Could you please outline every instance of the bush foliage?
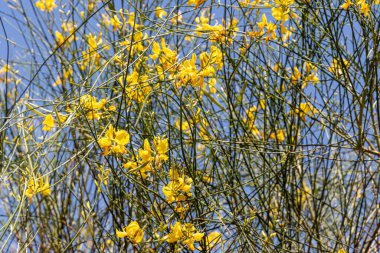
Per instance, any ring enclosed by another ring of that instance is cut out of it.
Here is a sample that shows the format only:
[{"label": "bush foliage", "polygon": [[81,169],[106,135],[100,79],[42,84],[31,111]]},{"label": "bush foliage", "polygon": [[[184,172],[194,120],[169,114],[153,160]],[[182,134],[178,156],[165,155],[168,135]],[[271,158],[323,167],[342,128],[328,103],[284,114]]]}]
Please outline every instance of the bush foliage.
[{"label": "bush foliage", "polygon": [[380,9],[379,0],[330,1],[294,0],[176,0],[172,1],[152,0],[121,1],[111,0],[41,0],[35,1],[10,0],[0,3],[0,164],[1,168],[0,195],[0,247],[2,252],[312,252],[377,252],[380,247],[379,233],[380,95]]}]

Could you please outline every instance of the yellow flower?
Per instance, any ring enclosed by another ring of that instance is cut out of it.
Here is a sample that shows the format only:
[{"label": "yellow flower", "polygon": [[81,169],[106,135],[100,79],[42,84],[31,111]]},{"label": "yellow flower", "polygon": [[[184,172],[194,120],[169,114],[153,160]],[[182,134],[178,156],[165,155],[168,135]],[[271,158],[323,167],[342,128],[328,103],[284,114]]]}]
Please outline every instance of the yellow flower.
[{"label": "yellow flower", "polygon": [[177,57],[177,53],[169,48],[170,47],[166,46],[166,43],[164,38],[162,38],[161,43],[161,51],[162,53],[160,58],[159,59],[160,63],[163,65],[163,69],[168,69],[169,72],[174,73],[175,69],[175,68],[171,67],[176,63]]},{"label": "yellow flower", "polygon": [[154,41],[152,44],[152,50],[153,54],[151,55],[150,56],[152,60],[154,60],[158,58],[161,52],[161,51],[160,47],[158,43]]},{"label": "yellow flower", "polygon": [[215,245],[220,242],[221,238],[221,234],[219,232],[215,231],[213,232],[211,232],[206,238],[206,247],[207,251],[211,251],[212,247],[213,249]]},{"label": "yellow flower", "polygon": [[354,4],[349,0],[346,0],[341,6],[342,9],[346,10],[352,5]]},{"label": "yellow flower", "polygon": [[216,78],[211,78],[208,83],[210,93],[214,94],[217,91],[215,87],[216,83]]},{"label": "yellow flower", "polygon": [[264,28],[267,24],[267,19],[265,14],[262,14],[262,17],[261,22],[259,22],[257,23],[258,27],[260,30],[260,31],[264,29]]},{"label": "yellow flower", "polygon": [[357,3],[359,5],[360,9],[360,13],[362,13],[365,17],[369,17],[370,13],[370,5],[365,2],[365,0],[358,0]]},{"label": "yellow flower", "polygon": [[28,184],[28,186],[25,193],[26,197],[28,197],[30,202],[32,199],[32,197],[38,193],[40,193],[44,196],[47,196],[51,194],[51,191],[48,177],[45,177],[45,181],[40,175],[37,175],[37,178],[33,177],[29,179]]},{"label": "yellow flower", "polygon": [[282,23],[288,20],[289,16],[289,12],[290,12],[289,8],[277,7],[273,7],[271,10],[273,16],[275,20],[281,21]]},{"label": "yellow flower", "polygon": [[80,98],[80,105],[82,106],[86,113],[86,117],[90,120],[94,119],[99,120],[102,115],[103,114],[98,111],[102,110],[107,102],[107,100],[106,99],[102,99],[98,102],[96,98],[88,94],[84,95]]},{"label": "yellow flower", "polygon": [[286,21],[288,20],[290,13],[290,4],[291,6],[294,2],[294,0],[275,0],[275,6],[271,8],[272,16],[273,16],[275,20],[281,21],[282,24]]},{"label": "yellow flower", "polygon": [[193,224],[189,223],[185,223],[183,227],[183,232],[186,239],[182,241],[191,251],[195,250],[194,243],[202,240],[204,233],[201,233],[197,232]]},{"label": "yellow flower", "polygon": [[190,223],[185,223],[183,226],[180,222],[176,222],[173,227],[172,225],[171,227],[171,231],[165,238],[168,243],[174,243],[181,242],[186,245],[189,250],[195,250],[194,243],[197,242],[201,241],[204,235],[204,233],[200,233],[195,229],[194,225]]},{"label": "yellow flower", "polygon": [[55,31],[55,35],[58,46],[62,45],[64,43],[65,39],[63,35],[59,31]]},{"label": "yellow flower", "polygon": [[345,249],[341,248],[336,252],[339,253],[346,253]]},{"label": "yellow flower", "polygon": [[210,53],[211,63],[215,65],[216,68],[220,70],[223,66],[223,55],[219,48],[215,46],[211,46],[210,51]]},{"label": "yellow flower", "polygon": [[298,114],[301,119],[305,122],[306,120],[306,115],[311,116],[318,112],[317,111],[313,105],[309,102],[306,103],[302,103],[300,104],[300,108],[294,110],[295,114]]},{"label": "yellow flower", "polygon": [[164,161],[168,160],[168,156],[165,154],[167,154],[169,145],[168,140],[167,138],[163,139],[159,138],[161,137],[156,137],[154,140],[155,149],[158,155],[159,160],[164,160]]},{"label": "yellow flower", "polygon": [[161,18],[162,18],[166,16],[167,16],[167,14],[163,8],[158,6],[157,8],[156,6],[155,13],[156,17]]},{"label": "yellow flower", "polygon": [[306,87],[309,81],[310,82],[314,84],[315,84],[319,82],[319,79],[317,73],[317,67],[313,64],[308,62],[305,64],[306,70],[306,74],[305,72],[306,77],[304,79],[303,86],[302,84],[302,89]]},{"label": "yellow flower", "polygon": [[101,38],[99,38],[98,41],[96,35],[90,34],[87,36],[87,43],[89,46],[90,50],[92,50],[92,51],[96,49],[97,48],[100,43],[101,45]]},{"label": "yellow flower", "polygon": [[38,183],[40,183],[39,187],[40,187],[39,191],[43,196],[47,196],[51,194],[50,184],[49,181],[48,177],[45,177],[45,182],[44,180],[41,176],[40,178],[40,182]]},{"label": "yellow flower", "polygon": [[54,11],[52,10],[58,6],[55,4],[55,0],[40,0],[35,3],[35,6],[42,11],[46,11],[49,12]]},{"label": "yellow flower", "polygon": [[61,124],[65,123],[68,117],[67,115],[59,114],[58,115],[58,120],[59,124]]},{"label": "yellow flower", "polygon": [[291,77],[291,80],[294,85],[297,84],[300,79],[301,79],[302,75],[296,66],[295,66],[293,70],[293,73]]},{"label": "yellow flower", "polygon": [[30,198],[29,199],[29,201],[31,201],[33,196],[38,192],[39,184],[38,186],[38,181],[33,178],[30,178],[28,182],[28,186],[25,193],[26,197]]},{"label": "yellow flower", "polygon": [[202,86],[203,82],[202,81],[199,77],[198,72],[196,65],[196,54],[192,54],[192,55],[191,59],[184,60],[183,63],[179,66],[179,70],[177,74],[177,78],[179,79],[176,85],[178,89],[180,86],[184,85],[189,84],[195,87],[198,86]]},{"label": "yellow flower", "polygon": [[117,14],[113,15],[110,21],[110,23],[113,27],[113,31],[116,31],[121,25],[121,23],[117,15],[115,15]]},{"label": "yellow flower", "polygon": [[329,68],[328,67],[328,71],[332,73],[337,76],[342,75],[343,73],[343,69],[341,68],[349,68],[350,64],[348,60],[344,59],[341,61],[335,58],[334,58]]},{"label": "yellow flower", "polygon": [[169,177],[171,181],[166,185],[162,188],[163,193],[166,197],[169,204],[175,201],[178,202],[186,200],[187,198],[192,196],[191,189],[192,183],[192,179],[184,175],[180,176],[179,175],[177,171],[171,169],[169,172]]},{"label": "yellow flower", "polygon": [[[129,161],[124,164],[124,168],[129,169],[129,172],[139,176],[141,176],[145,179],[147,177],[146,172],[153,171],[151,165],[153,161],[157,162],[155,164],[156,168],[159,168],[161,160],[167,160],[168,158],[166,154],[168,147],[168,143],[167,139],[162,139],[157,136],[154,140],[155,150],[155,154],[151,147],[148,139],[144,140],[143,148],[139,149],[138,153],[139,155],[139,159],[135,161]],[[109,143],[105,144],[109,146]]]},{"label": "yellow flower", "polygon": [[104,149],[103,155],[107,155],[112,152],[121,154],[126,152],[125,145],[129,143],[130,139],[130,136],[128,132],[124,130],[121,130],[115,131],[114,127],[111,124],[103,137],[99,138],[98,141],[99,146]]},{"label": "yellow flower", "polygon": [[273,39],[273,40],[277,38],[276,33],[277,26],[271,22],[266,25],[267,32],[266,30],[266,32],[268,36],[267,35],[266,40]]},{"label": "yellow flower", "polygon": [[137,244],[141,242],[144,236],[144,232],[143,229],[140,228],[139,224],[135,221],[133,221],[127,226],[122,229],[122,231],[116,230],[116,233],[117,237],[122,238],[127,237],[133,244]]},{"label": "yellow flower", "polygon": [[182,132],[186,134],[190,134],[191,132],[190,127],[190,123],[184,119],[182,119],[182,124],[180,124],[180,118],[177,118],[175,121],[175,125],[178,130],[182,130]]},{"label": "yellow flower", "polygon": [[55,126],[54,119],[52,115],[53,114],[50,114],[46,115],[44,120],[43,123],[43,128],[41,128],[45,131],[49,131]]},{"label": "yellow flower", "polygon": [[252,4],[250,1],[251,0],[240,0],[238,1],[241,6],[244,7],[248,7],[250,5],[254,5],[254,1]]},{"label": "yellow flower", "polygon": [[280,129],[276,131],[271,133],[269,137],[271,139],[275,140],[280,143],[281,142],[283,142],[285,138],[285,131],[282,129]]},{"label": "yellow flower", "polygon": [[[139,74],[141,73],[135,68],[132,73],[127,76],[126,81],[128,85],[126,85],[126,87],[125,92],[129,99],[138,102],[136,103],[141,103],[145,101],[146,97],[151,91],[152,89],[148,82],[148,76],[143,74]],[[118,80],[122,85],[124,82],[123,78],[121,75],[118,79]]]},{"label": "yellow flower", "polygon": [[276,0],[274,1],[277,6],[286,6],[284,7],[292,5],[295,1],[296,0]]},{"label": "yellow flower", "polygon": [[265,99],[261,99],[260,101],[259,99],[259,104],[260,108],[264,110],[266,107],[266,100]]},{"label": "yellow flower", "polygon": [[180,222],[176,222],[173,227],[171,224],[171,231],[167,236],[166,242],[167,241],[169,243],[174,243],[180,240],[183,236],[182,230],[182,226]]},{"label": "yellow flower", "polygon": [[[201,23],[200,25],[199,23],[196,29],[196,33],[199,35],[206,34],[209,36],[209,40],[212,42],[224,42],[225,39],[227,35],[227,31],[226,30],[222,25],[217,25],[213,26],[208,24],[209,23]],[[228,38],[229,43],[231,39],[232,38]]]},{"label": "yellow flower", "polygon": [[123,130],[119,130],[115,132],[115,139],[114,139],[117,144],[120,145],[124,146],[125,145],[129,143],[130,139],[129,133],[127,131]]},{"label": "yellow flower", "polygon": [[143,163],[148,162],[150,162],[152,159],[152,150],[149,143],[148,139],[145,139],[144,142],[144,149],[140,149],[139,151],[139,155],[142,160]]},{"label": "yellow flower", "polygon": [[207,1],[208,0],[189,0],[188,3],[188,5],[193,5],[194,3],[196,8]]},{"label": "yellow flower", "polygon": [[6,64],[0,69],[0,74],[3,74],[9,72],[11,68],[10,65]]},{"label": "yellow flower", "polygon": [[206,52],[202,52],[199,56],[201,69],[198,74],[199,75],[203,77],[210,77],[214,75],[216,71],[215,68],[220,69],[223,67],[223,57],[221,51],[215,46],[211,46],[210,55]]}]

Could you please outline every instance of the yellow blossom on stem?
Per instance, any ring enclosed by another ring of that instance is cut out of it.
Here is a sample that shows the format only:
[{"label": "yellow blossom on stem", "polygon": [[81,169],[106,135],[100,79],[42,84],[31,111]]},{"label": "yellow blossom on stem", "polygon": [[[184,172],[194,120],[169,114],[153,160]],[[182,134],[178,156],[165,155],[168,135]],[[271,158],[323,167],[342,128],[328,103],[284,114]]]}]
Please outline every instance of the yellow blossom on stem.
[{"label": "yellow blossom on stem", "polygon": [[299,109],[295,109],[294,112],[294,113],[299,115],[299,117],[305,122],[306,120],[306,115],[311,116],[318,112],[317,111],[313,105],[309,102],[306,103],[301,103]]},{"label": "yellow blossom on stem", "polygon": [[269,137],[271,139],[275,140],[280,143],[281,141],[282,143],[285,139],[285,131],[282,129],[278,129],[280,130],[276,130],[276,131],[271,133]]},{"label": "yellow blossom on stem", "polygon": [[117,237],[122,238],[127,237],[133,244],[137,244],[141,242],[144,236],[144,232],[143,229],[139,226],[138,222],[134,221],[127,226],[125,227],[121,230],[122,231],[116,230],[116,233]]},{"label": "yellow blossom on stem", "polygon": [[172,225],[171,227],[171,231],[168,235],[164,237],[168,243],[174,243],[181,242],[186,245],[188,249],[194,251],[195,249],[194,243],[197,242],[201,241],[204,236],[204,233],[201,233],[196,230],[193,224],[189,223],[185,223],[183,226],[180,222],[176,222],[173,227]]},{"label": "yellow blossom on stem", "polygon": [[317,67],[311,63],[308,62],[305,64],[306,72],[305,74],[306,76],[303,83],[302,88],[303,89],[307,86],[308,82],[311,82],[313,84],[315,84],[319,82],[318,74],[317,73]]},{"label": "yellow blossom on stem", "polygon": [[208,0],[189,0],[188,3],[188,5],[194,5],[194,3],[196,8],[200,6],[202,4],[206,2]]},{"label": "yellow blossom on stem", "polygon": [[349,61],[345,59],[344,59],[340,61],[339,59],[335,58],[334,58],[329,68],[328,67],[328,71],[334,74],[335,76],[339,76],[343,74],[343,68],[348,68],[350,65]]},{"label": "yellow blossom on stem", "polygon": [[166,138],[163,139],[159,137],[155,137],[154,141],[155,149],[157,153],[159,161],[160,160],[164,160],[164,161],[168,160],[168,158],[167,154],[169,146],[168,139]]},{"label": "yellow blossom on stem", "polygon": [[358,5],[360,13],[362,13],[365,17],[369,17],[370,13],[370,5],[365,2],[367,1],[363,0],[357,0],[356,3]]},{"label": "yellow blossom on stem", "polygon": [[159,168],[161,161],[166,161],[168,158],[166,154],[168,150],[168,140],[159,137],[154,138],[154,145],[155,151],[153,151],[151,147],[148,139],[144,140],[143,148],[139,149],[138,154],[138,159],[134,161],[129,161],[124,164],[124,168],[129,169],[129,172],[134,174],[140,176],[145,179],[147,176],[146,172],[153,171],[152,166],[152,162],[156,161],[155,162],[155,168]]},{"label": "yellow blossom on stem", "polygon": [[43,128],[41,128],[45,131],[50,131],[55,126],[54,119],[52,115],[53,114],[50,114],[46,115],[44,120],[43,123]]},{"label": "yellow blossom on stem", "polygon": [[[207,235],[205,239],[206,239],[206,248],[207,252],[209,252],[221,241],[221,237],[222,238],[220,233],[216,231],[214,231]],[[201,246],[200,249],[201,250],[202,250]]]},{"label": "yellow blossom on stem", "polygon": [[267,24],[267,19],[265,14],[262,14],[262,18],[260,23],[259,21],[257,24],[260,31],[262,31]]},{"label": "yellow blossom on stem", "polygon": [[275,20],[281,21],[281,23],[283,23],[288,20],[289,16],[289,12],[290,12],[289,8],[277,7],[273,7],[271,10],[273,16]]},{"label": "yellow blossom on stem", "polygon": [[164,195],[166,196],[168,203],[171,203],[175,201],[178,202],[186,200],[187,198],[192,196],[191,189],[193,180],[185,175],[179,176],[178,172],[172,169],[169,172],[169,176],[171,180],[167,185],[163,186],[162,190]]},{"label": "yellow blossom on stem", "polygon": [[55,3],[55,0],[40,0],[35,3],[35,6],[42,11],[46,11],[49,12],[53,11],[57,6]]},{"label": "yellow blossom on stem", "polygon": [[[148,82],[148,76],[143,74],[140,74],[138,70],[135,68],[132,73],[127,76],[126,79],[127,84],[125,90],[126,95],[130,99],[129,103],[133,102],[131,101],[135,101],[138,103],[143,103],[145,100],[147,95],[151,92],[152,88]],[[123,78],[121,75],[118,79],[118,80],[122,85],[124,82]]]},{"label": "yellow blossom on stem", "polygon": [[62,85],[63,81],[62,83],[62,78],[59,76],[58,75],[55,81],[52,85],[55,86]]},{"label": "yellow blossom on stem", "polygon": [[171,20],[171,22],[173,25],[178,24],[178,23],[183,21],[183,17],[181,11],[178,11],[178,14],[175,14]]},{"label": "yellow blossom on stem", "polygon": [[183,237],[182,226],[180,222],[177,222],[173,225],[175,226],[171,225],[171,232],[167,235],[166,240],[169,243],[174,243],[179,241]]},{"label": "yellow blossom on stem", "polygon": [[184,61],[183,62],[180,66],[177,75],[178,80],[176,86],[178,88],[184,85],[189,84],[195,87],[198,86],[202,86],[203,83],[198,74],[198,71],[196,65],[196,56],[194,53],[191,58]]},{"label": "yellow blossom on stem", "polygon": [[104,149],[103,155],[107,155],[112,152],[115,153],[121,154],[126,152],[125,145],[129,143],[130,139],[130,136],[128,132],[124,130],[120,130],[116,131],[112,125],[113,124],[111,124],[103,137],[99,138],[98,141],[99,146]]},{"label": "yellow blossom on stem", "polygon": [[207,23],[202,22],[198,24],[195,30],[198,35],[207,34],[209,38],[210,41],[213,42],[226,43],[224,42],[232,43],[233,39],[233,38],[238,30],[237,25],[237,20],[233,19],[231,23],[226,25],[224,19],[223,22],[226,26],[220,25],[215,25],[213,26]]},{"label": "yellow blossom on stem", "polygon": [[45,177],[45,181],[41,176],[40,178],[40,187],[39,191],[43,196],[47,196],[51,194],[51,190],[49,181],[48,177]]},{"label": "yellow blossom on stem", "polygon": [[161,19],[165,17],[166,15],[167,17],[167,14],[165,10],[161,7],[157,6],[159,7],[156,7],[155,12],[155,14],[157,18],[161,18]]},{"label": "yellow blossom on stem", "polygon": [[153,54],[150,55],[150,57],[152,60],[156,60],[159,56],[161,52],[161,50],[159,45],[160,44],[154,41],[152,44],[152,50]]},{"label": "yellow blossom on stem", "polygon": [[49,180],[47,176],[44,178],[38,175],[37,174],[37,178],[33,177],[29,179],[27,188],[25,194],[29,199],[29,201],[31,201],[33,196],[39,193],[41,193],[43,196],[47,196],[51,194],[51,192]]},{"label": "yellow blossom on stem", "polygon": [[354,4],[349,0],[346,0],[340,7],[345,10],[346,10],[352,5]]},{"label": "yellow blossom on stem", "polygon": [[271,22],[269,22],[266,26],[267,31],[266,32],[267,34],[266,39],[267,43],[269,39],[271,39],[275,40],[277,38],[276,33],[277,26]]},{"label": "yellow blossom on stem", "polygon": [[0,74],[3,74],[9,72],[11,68],[8,64],[5,64],[0,70]]},{"label": "yellow blossom on stem", "polygon": [[59,31],[55,31],[55,35],[58,46],[62,45],[64,43],[65,39],[63,35]]},{"label": "yellow blossom on stem", "polygon": [[114,31],[118,30],[121,25],[121,23],[117,15],[116,14],[112,16],[110,22],[111,26],[112,24],[113,30]]},{"label": "yellow blossom on stem", "polygon": [[143,163],[144,162],[149,162],[153,159],[152,156],[152,152],[153,152],[150,146],[148,139],[145,139],[144,142],[144,148],[139,150],[139,155]]},{"label": "yellow blossom on stem", "polygon": [[107,100],[106,99],[102,99],[98,101],[97,100],[96,98],[88,94],[84,95],[80,98],[80,104],[85,111],[86,113],[86,117],[90,120],[95,119],[99,120],[102,115],[99,111],[104,108],[104,106],[107,102]]},{"label": "yellow blossom on stem", "polygon": [[300,79],[301,79],[302,75],[298,68],[295,66],[293,70],[293,75],[292,73],[291,80],[292,84],[295,84],[293,85],[297,84]]}]

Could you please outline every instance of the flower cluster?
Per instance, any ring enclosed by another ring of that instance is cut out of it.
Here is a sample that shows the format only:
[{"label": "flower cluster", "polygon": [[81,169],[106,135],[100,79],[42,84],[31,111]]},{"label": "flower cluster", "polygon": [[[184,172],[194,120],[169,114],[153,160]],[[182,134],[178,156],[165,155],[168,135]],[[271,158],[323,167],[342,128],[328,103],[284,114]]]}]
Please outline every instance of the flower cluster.
[{"label": "flower cluster", "polygon": [[47,176],[45,178],[41,177],[43,176],[37,175],[37,177],[31,177],[28,181],[27,189],[26,190],[25,194],[29,199],[29,201],[31,201],[33,196],[37,194],[37,193],[41,193],[43,196],[47,196],[51,194],[51,192],[49,180]]},{"label": "flower cluster", "polygon": [[168,203],[173,203],[174,201],[178,202],[185,201],[187,198],[192,196],[191,190],[192,184],[193,183],[192,179],[184,175],[180,176],[178,172],[174,169],[170,169],[169,174],[170,182],[162,188],[163,194],[166,196]]},{"label": "flower cluster", "polygon": [[129,172],[135,174],[139,176],[141,175],[144,179],[147,177],[147,172],[153,171],[152,164],[154,164],[154,168],[158,168],[161,166],[161,162],[168,160],[167,154],[169,146],[167,138],[156,137],[154,140],[154,151],[151,147],[148,139],[144,140],[143,148],[139,149],[137,161],[129,161],[124,164],[124,168],[129,169]]},{"label": "flower cluster", "polygon": [[201,241],[204,236],[204,233],[201,233],[197,231],[193,224],[190,223],[186,223],[182,225],[181,223],[177,221],[174,225],[175,226],[171,226],[171,231],[168,235],[164,237],[168,243],[176,243],[180,242],[186,245],[189,250],[195,250],[195,248],[194,243],[197,242]]},{"label": "flower cluster", "polygon": [[130,137],[129,133],[125,130],[115,130],[115,129],[111,123],[108,128],[104,136],[98,139],[98,143],[100,147],[104,149],[103,154],[103,155],[107,155],[111,153],[122,154],[126,152],[126,148],[125,147],[129,142],[130,141]]},{"label": "flower cluster", "polygon": [[117,237],[122,238],[127,237],[133,244],[137,244],[141,242],[143,240],[144,234],[144,230],[139,226],[138,222],[134,221],[132,221],[128,226],[122,228],[124,229],[120,230],[122,231],[116,230],[116,233]]},{"label": "flower cluster", "polygon": [[40,0],[35,3],[35,6],[42,11],[46,11],[49,12],[53,11],[57,6],[55,3],[55,0]]}]

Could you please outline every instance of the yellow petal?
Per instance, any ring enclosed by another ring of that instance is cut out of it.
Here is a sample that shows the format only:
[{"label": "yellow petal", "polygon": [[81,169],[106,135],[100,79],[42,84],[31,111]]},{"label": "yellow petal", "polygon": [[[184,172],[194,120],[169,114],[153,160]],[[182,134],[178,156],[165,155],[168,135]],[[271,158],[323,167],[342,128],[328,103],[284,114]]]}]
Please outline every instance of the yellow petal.
[{"label": "yellow petal", "polygon": [[122,238],[123,238],[127,236],[127,233],[123,231],[120,231],[116,229],[116,233],[117,237]]},{"label": "yellow petal", "polygon": [[130,139],[129,133],[127,131],[123,130],[120,130],[115,133],[115,141],[120,145],[125,145],[129,143]]},{"label": "yellow petal", "polygon": [[204,238],[204,233],[195,233],[193,236],[193,237],[195,241],[199,241],[202,240],[203,236]]}]

